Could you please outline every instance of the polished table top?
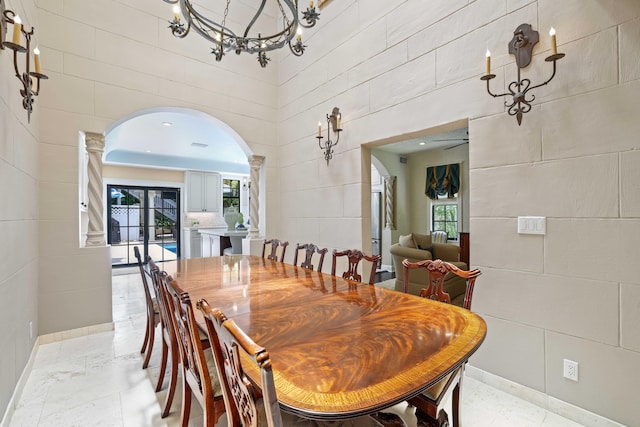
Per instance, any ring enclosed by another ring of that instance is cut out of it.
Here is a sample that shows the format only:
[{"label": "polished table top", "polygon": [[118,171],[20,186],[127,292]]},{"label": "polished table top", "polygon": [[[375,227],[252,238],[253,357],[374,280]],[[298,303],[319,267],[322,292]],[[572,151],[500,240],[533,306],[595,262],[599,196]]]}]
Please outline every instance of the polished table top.
[{"label": "polished table top", "polygon": [[[190,296],[193,303],[204,297],[212,307],[218,307],[231,318],[257,343],[266,348],[271,357],[278,398],[283,409],[308,418],[323,419],[343,418],[377,412],[418,394],[461,365],[477,350],[486,335],[486,324],[481,317],[465,309],[370,285],[353,282],[337,277],[254,256],[234,255],[208,258],[198,258],[166,262],[162,267]],[[259,385],[259,373],[250,371],[251,380]]]}]

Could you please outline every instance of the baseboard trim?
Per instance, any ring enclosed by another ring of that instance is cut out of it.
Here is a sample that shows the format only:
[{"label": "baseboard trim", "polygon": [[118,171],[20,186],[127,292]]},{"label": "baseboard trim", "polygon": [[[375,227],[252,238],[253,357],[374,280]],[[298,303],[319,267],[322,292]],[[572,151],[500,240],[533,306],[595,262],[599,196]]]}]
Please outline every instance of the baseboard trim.
[{"label": "baseboard trim", "polygon": [[17,405],[20,400],[23,390],[30,375],[39,345],[39,339],[36,338],[26,365],[25,366],[15,387],[12,395],[7,405],[7,407],[0,423],[0,427],[9,427],[10,424]]},{"label": "baseboard trim", "polygon": [[63,331],[42,335],[38,337],[40,345],[45,344],[62,341],[103,332],[106,332],[114,330],[114,322],[108,322],[106,323],[100,324]]},{"label": "baseboard trim", "polygon": [[555,398],[544,393],[519,384],[483,370],[467,365],[465,372],[466,375],[499,390],[536,405],[546,410],[554,413],[588,427],[625,427],[624,425],[574,405]]}]

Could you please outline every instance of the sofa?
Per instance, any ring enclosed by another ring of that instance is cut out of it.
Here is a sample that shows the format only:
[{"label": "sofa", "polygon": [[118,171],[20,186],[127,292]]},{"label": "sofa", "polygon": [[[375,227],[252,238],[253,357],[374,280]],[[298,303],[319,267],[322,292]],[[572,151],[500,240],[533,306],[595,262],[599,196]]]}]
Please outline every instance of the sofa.
[{"label": "sofa", "polygon": [[[468,270],[467,264],[459,261],[460,247],[453,244],[432,242],[432,235],[414,233],[399,237],[399,242],[394,244],[390,248],[395,270],[396,279],[395,290],[403,292],[403,260],[408,259],[411,263],[427,259],[440,259],[451,263],[463,270]],[[452,304],[462,306],[466,289],[466,281],[461,277],[448,273],[445,277],[443,288],[450,296]],[[423,269],[411,269],[409,273],[408,294],[419,295],[421,289],[427,286],[428,281],[427,272]]]}]

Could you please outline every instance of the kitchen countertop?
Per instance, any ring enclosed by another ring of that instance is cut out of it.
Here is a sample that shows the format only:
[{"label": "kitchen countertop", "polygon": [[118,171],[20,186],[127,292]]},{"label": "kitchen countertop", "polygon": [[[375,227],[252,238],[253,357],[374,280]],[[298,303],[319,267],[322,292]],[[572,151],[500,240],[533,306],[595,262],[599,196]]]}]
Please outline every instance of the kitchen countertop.
[{"label": "kitchen countertop", "polygon": [[195,231],[203,229],[225,229],[228,227],[225,225],[213,225],[207,226],[200,225],[196,226],[190,226],[184,227],[184,230],[191,230],[189,231],[195,230]]}]

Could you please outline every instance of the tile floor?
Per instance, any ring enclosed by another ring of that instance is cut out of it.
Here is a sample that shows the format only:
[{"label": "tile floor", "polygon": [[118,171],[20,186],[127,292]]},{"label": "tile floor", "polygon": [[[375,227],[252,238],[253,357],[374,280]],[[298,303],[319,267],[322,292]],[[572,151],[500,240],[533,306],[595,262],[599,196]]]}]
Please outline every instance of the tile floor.
[{"label": "tile floor", "polygon": [[[141,370],[140,346],[142,342],[145,320],[144,296],[139,274],[113,275],[113,311],[115,330],[43,345],[38,348],[33,367],[10,423],[10,427],[130,426],[134,427],[159,426],[179,426],[181,394],[177,391],[170,417],[160,418],[161,405],[164,401],[165,390],[155,394],[154,389],[159,369],[159,342],[156,341],[149,369]],[[462,413],[465,427],[512,427],[516,426],[575,427],[581,425],[486,385],[467,376],[462,391]],[[400,405],[391,409],[405,418],[409,427],[415,427],[415,418],[407,407]],[[191,411],[190,426],[202,425],[201,409],[195,401]],[[223,416],[218,424],[223,427],[227,424]]]}]

